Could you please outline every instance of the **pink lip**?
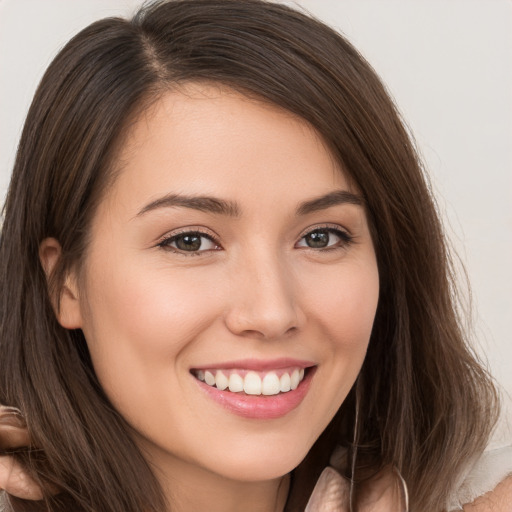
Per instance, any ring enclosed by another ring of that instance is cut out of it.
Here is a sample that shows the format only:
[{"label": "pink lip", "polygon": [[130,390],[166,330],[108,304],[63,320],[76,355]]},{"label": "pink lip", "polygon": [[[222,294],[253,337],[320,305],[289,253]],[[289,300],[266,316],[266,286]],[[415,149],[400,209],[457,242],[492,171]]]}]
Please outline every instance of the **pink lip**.
[{"label": "pink lip", "polygon": [[[213,400],[231,412],[241,417],[253,419],[276,419],[284,416],[300,405],[309,390],[316,368],[316,367],[308,369],[304,378],[296,389],[288,392],[270,396],[256,395],[247,395],[243,392],[235,393],[226,390],[222,391],[214,387],[208,385],[197,379],[195,380],[202,390]],[[297,366],[297,360],[293,364],[289,364],[291,360],[286,360],[284,367],[293,366]],[[247,368],[247,365],[241,365],[239,360],[233,368]],[[249,368],[257,371],[261,371],[261,366]],[[219,366],[218,368],[223,368],[230,369],[225,366]],[[273,370],[277,367],[272,366]],[[217,368],[209,366],[213,369]]]},{"label": "pink lip", "polygon": [[245,369],[255,371],[266,371],[282,369],[291,367],[304,368],[315,366],[314,362],[289,358],[277,358],[279,359],[268,360],[246,359],[199,366],[192,368],[195,370],[224,369],[228,370],[233,369]]}]

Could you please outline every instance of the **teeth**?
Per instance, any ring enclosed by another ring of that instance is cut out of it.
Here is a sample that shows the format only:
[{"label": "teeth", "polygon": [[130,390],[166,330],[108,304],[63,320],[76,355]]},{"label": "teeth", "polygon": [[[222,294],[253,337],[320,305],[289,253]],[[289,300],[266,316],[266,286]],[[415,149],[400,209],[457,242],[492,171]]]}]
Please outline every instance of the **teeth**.
[{"label": "teeth", "polygon": [[239,392],[243,391],[244,387],[244,381],[241,376],[235,373],[232,373],[229,378],[229,391],[234,392]]},{"label": "teeth", "polygon": [[264,376],[262,383],[262,395],[277,395],[280,391],[280,380],[275,372],[270,372]]},{"label": "teeth", "polygon": [[300,381],[299,378],[299,370],[295,369],[292,374],[291,377],[291,389],[294,390],[297,388]]},{"label": "teeth", "polygon": [[280,391],[283,392],[287,392],[291,390],[291,381],[290,376],[288,373],[284,373],[281,377],[280,382]]},{"label": "teeth", "polygon": [[204,377],[205,375],[205,381],[208,385],[213,386],[215,383],[215,377],[211,372],[207,371],[206,370]]},{"label": "teeth", "polygon": [[227,388],[229,384],[228,378],[226,377],[222,371],[217,371],[217,372],[215,376],[215,384],[218,389],[223,390]]},{"label": "teeth", "polygon": [[279,376],[277,371],[263,372],[248,371],[226,370],[199,370],[195,372],[195,377],[210,386],[214,386],[220,390],[225,390],[229,389],[230,392],[244,392],[248,395],[263,395],[270,396],[295,390],[304,378],[305,372],[304,368],[295,368],[295,369],[284,372]]},{"label": "teeth", "polygon": [[261,395],[262,387],[262,382],[260,376],[254,372],[248,372],[245,377],[244,382],[244,393],[252,395]]}]

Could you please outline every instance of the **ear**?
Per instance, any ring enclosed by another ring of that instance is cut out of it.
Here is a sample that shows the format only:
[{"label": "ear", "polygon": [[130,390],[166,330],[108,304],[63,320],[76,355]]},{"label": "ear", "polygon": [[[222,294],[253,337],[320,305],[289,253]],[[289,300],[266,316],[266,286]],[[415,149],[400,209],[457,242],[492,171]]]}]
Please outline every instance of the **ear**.
[{"label": "ear", "polygon": [[[56,297],[51,297],[52,302],[55,313],[60,324],[67,329],[76,329],[82,327],[82,316],[77,283],[77,279],[75,273],[70,271],[66,276],[63,284],[61,288],[55,292]],[[40,244],[39,251],[39,258],[47,278],[48,283],[51,276],[62,253],[61,247],[58,241],[54,238],[47,238]]]}]

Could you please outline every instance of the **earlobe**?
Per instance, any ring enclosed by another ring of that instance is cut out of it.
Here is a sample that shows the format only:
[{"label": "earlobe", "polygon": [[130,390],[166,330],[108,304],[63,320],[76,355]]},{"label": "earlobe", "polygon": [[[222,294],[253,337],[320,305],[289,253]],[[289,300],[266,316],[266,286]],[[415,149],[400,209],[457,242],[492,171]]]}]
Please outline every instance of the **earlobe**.
[{"label": "earlobe", "polygon": [[[51,293],[52,304],[59,323],[66,329],[76,329],[82,327],[82,317],[78,289],[76,275],[71,271],[66,274],[64,282],[60,288]],[[50,283],[50,278],[61,256],[62,250],[59,242],[54,238],[47,238],[40,244],[39,251],[39,255],[40,261],[47,278],[47,282]]]}]

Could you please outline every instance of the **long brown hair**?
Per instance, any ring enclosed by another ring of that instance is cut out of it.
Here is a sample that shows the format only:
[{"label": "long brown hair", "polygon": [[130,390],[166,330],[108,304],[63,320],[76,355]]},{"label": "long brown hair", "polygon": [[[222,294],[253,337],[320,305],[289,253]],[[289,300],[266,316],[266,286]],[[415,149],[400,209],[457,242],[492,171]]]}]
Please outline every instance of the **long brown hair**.
[{"label": "long brown hair", "polygon": [[[380,279],[380,298],[368,353],[356,385],[328,429],[293,475],[287,511],[303,511],[308,494],[335,444],[359,449],[352,477],[355,481],[389,463],[397,467],[408,483],[413,511],[443,510],[449,493],[467,462],[484,448],[497,413],[497,397],[490,379],[469,350],[458,319],[450,261],[440,223],[416,151],[390,98],[372,68],[345,39],[319,21],[282,5],[256,0],[177,0],[152,3],[129,21],[115,18],[95,22],[73,38],[55,58],[40,83],[26,120],[7,197],[0,249],[0,402],[21,408],[34,445],[18,455],[42,483],[46,501],[32,504],[12,500],[13,510],[112,512],[162,511],[168,505],[147,463],[133,441],[129,426],[110,404],[95,376],[82,332],[64,330],[55,319],[51,298],[60,288],[66,271],[80,263],[87,249],[89,226],[96,206],[114,178],[116,150],[135,116],[161,93],[191,81],[215,81],[284,108],[308,121],[320,135],[364,196],[377,255]],[[39,244],[47,237],[56,237],[62,246],[62,255],[49,286],[38,257]],[[354,430],[356,407],[359,420]]]}]

